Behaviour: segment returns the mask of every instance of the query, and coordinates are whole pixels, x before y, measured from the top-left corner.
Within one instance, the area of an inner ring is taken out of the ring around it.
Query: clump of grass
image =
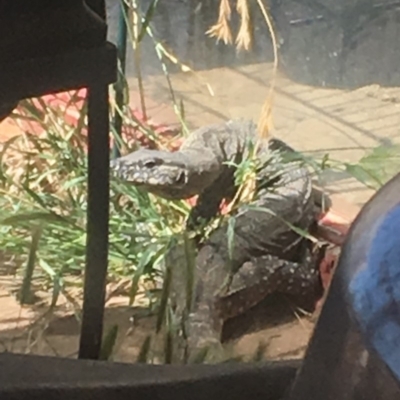
[[[0,156],[1,169],[0,180],[0,246],[3,252],[18,260],[19,271],[28,261],[33,233],[41,226],[41,235],[37,244],[35,268],[32,274],[32,279],[37,288],[49,289],[57,287],[67,289],[69,285],[81,285],[80,275],[83,271],[86,233],[86,182],[87,178],[86,123],[84,117],[76,124],[67,123],[59,109],[47,106],[44,114],[30,101],[24,101],[14,119],[35,122],[41,128],[39,133],[25,133],[11,139],[2,145]],[[187,204],[179,201],[171,203],[147,194],[128,184],[112,179],[111,190],[109,280],[127,279],[131,281],[130,293],[133,298],[138,292],[138,283],[143,277],[154,280],[162,275],[162,263],[163,255],[170,245],[171,237],[179,234],[189,209]]]
[[[400,145],[393,145],[389,146],[381,145],[368,152],[356,163],[344,163],[343,166],[346,172],[348,173],[370,189],[377,190],[383,186],[387,181],[400,172]]]

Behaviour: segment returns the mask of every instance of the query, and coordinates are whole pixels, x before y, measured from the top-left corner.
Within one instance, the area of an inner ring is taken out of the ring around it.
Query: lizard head
[[[110,167],[113,174],[123,180],[136,186],[141,187],[154,194],[167,199],[181,199],[194,196],[187,184],[189,171],[183,155],[179,153],[145,149],[141,149],[127,155],[111,161]]]

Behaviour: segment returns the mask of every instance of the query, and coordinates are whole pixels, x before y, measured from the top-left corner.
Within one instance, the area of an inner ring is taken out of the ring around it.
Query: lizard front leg
[[[306,297],[311,294],[317,296],[322,294],[322,286],[318,267],[324,256],[327,246],[325,245],[320,247],[314,252],[308,249],[302,262],[294,262],[281,259],[275,256],[268,255],[262,256],[245,263],[233,277],[229,288],[226,294],[221,294],[218,300],[218,307],[221,318],[225,320],[234,317],[243,313],[260,302],[272,293],[280,293]]]

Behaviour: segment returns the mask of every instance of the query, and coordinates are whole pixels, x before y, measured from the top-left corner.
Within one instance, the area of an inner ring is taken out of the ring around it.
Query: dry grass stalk
[[[233,41],[231,31],[229,26],[229,22],[231,15],[231,10],[229,0],[221,0],[219,10],[219,17],[217,23],[210,28],[210,29],[205,33],[211,37],[216,37],[217,41],[222,40],[226,44],[232,44]]]
[[[42,121],[36,120],[30,116],[22,105],[13,119],[15,124],[19,127],[21,134],[10,139],[8,143],[4,143],[0,144],[0,149],[3,153],[2,158],[2,167],[10,176],[14,182],[23,182],[28,170],[38,178],[30,183],[30,189],[37,192],[46,192],[60,195],[63,193],[62,184],[68,177],[68,171],[60,171],[57,157],[50,158],[46,157],[40,157],[44,154],[50,154],[55,151],[50,146],[48,135],[48,127],[51,126],[52,131],[57,134],[60,138],[73,143],[73,147],[77,148],[86,146],[86,137],[81,133],[76,132],[71,136],[71,127],[64,120],[64,115],[60,110],[49,107],[46,112],[42,112]],[[36,128],[31,133],[24,122],[30,121],[36,123]],[[21,189],[17,186],[12,186],[7,190],[17,193]]]
[[[258,123],[258,127],[259,137],[262,139],[267,139],[270,135],[271,130],[272,132],[273,126],[272,108],[273,98],[273,91],[270,91],[265,102],[263,103],[260,116]]]
[[[267,24],[271,37],[273,47],[274,57],[273,71],[269,91],[266,99],[262,107],[261,114],[258,123],[259,140],[256,144],[252,157],[256,157],[261,140],[268,138],[273,127],[272,112],[273,97],[275,86],[278,67],[278,50],[277,43],[271,19],[264,6],[262,0],[257,0],[259,6]],[[239,189],[234,198],[227,208],[230,211],[233,207],[239,203],[247,202],[251,201],[254,197],[256,189],[256,174],[254,170],[250,169],[244,179],[242,184]],[[244,3],[244,0],[238,0],[238,3],[240,2]],[[239,3],[236,8],[239,9]]]
[[[259,134],[262,139],[268,138],[271,131],[273,127],[272,114],[272,110],[273,96],[275,87],[276,79],[278,68],[278,50],[276,37],[274,31],[273,25],[271,19],[264,6],[262,0],[257,0],[258,4],[265,19],[270,33],[273,47],[274,57],[273,71],[270,88],[268,93],[267,98],[262,107],[261,114],[258,123],[258,130]]]
[[[243,183],[239,188],[231,202],[226,206],[226,213],[230,214],[233,210],[238,204],[249,203],[253,200],[256,190],[256,174],[254,170],[250,170],[246,172],[246,173],[243,179]]]
[[[262,0],[256,0],[267,24],[271,37],[273,47],[274,57],[273,71],[268,95],[262,107],[261,114],[258,123],[258,131],[261,139],[267,139],[273,127],[272,110],[273,97],[277,72],[278,66],[278,58],[277,43],[272,21],[264,5]],[[248,0],[237,0],[236,9],[241,18],[241,23],[239,31],[235,41],[237,50],[244,49],[248,51],[251,47],[252,43],[252,30]],[[232,35],[229,27],[229,23],[231,16],[231,10],[229,0],[221,0],[219,10],[219,17],[217,23],[210,28],[206,33],[211,37],[216,37],[218,41],[223,40],[225,44],[232,44]]]
[[[27,133],[22,133],[17,138],[16,136],[13,143],[6,151],[3,158],[3,162],[11,176],[14,182],[22,182],[27,171],[33,171],[36,173],[39,171],[43,173],[51,167],[54,166],[52,161],[47,162],[40,158],[39,156],[41,152],[34,144],[34,136]],[[42,191],[57,192],[59,186],[53,176],[49,175],[47,178],[36,182],[32,182],[31,188],[36,191]],[[9,188],[10,192],[15,192],[18,188],[15,186]],[[4,151],[4,144],[0,144],[1,151]],[[46,149],[40,149],[44,151]]]
[[[250,51],[252,44],[252,37],[250,15],[248,3],[248,0],[237,0],[236,8],[241,18],[241,23],[239,31],[235,41],[237,50],[245,49],[243,50]]]

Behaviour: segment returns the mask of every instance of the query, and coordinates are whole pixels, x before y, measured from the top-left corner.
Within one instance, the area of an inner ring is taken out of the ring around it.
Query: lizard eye
[[[145,165],[143,166],[150,169],[155,167],[156,166],[156,162],[153,160],[147,160],[149,161],[145,161],[143,165]]]

